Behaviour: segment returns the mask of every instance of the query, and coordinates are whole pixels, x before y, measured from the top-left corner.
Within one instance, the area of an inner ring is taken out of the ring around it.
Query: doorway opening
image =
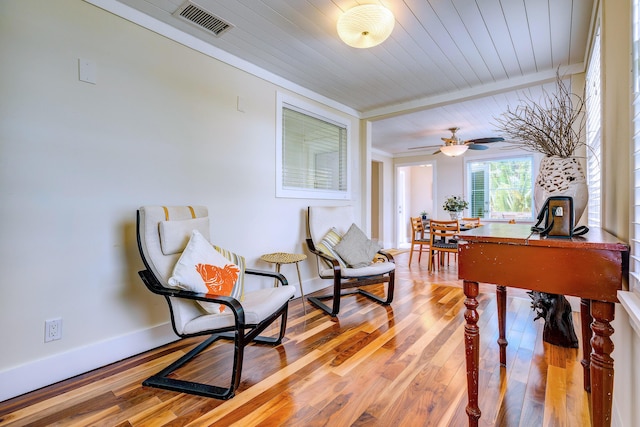
[[[382,190],[383,186],[382,182],[383,176],[383,163],[378,161],[371,161],[371,226],[370,235],[372,240],[377,241],[384,246],[383,235],[384,237],[382,219],[383,208],[382,201]]]
[[[410,218],[419,216],[425,211],[430,218],[434,212],[434,195],[433,191],[434,185],[434,166],[430,162],[425,164],[402,166],[397,167],[396,171],[397,219],[397,235],[396,244],[398,249],[405,249],[410,247],[411,239],[411,232]]]

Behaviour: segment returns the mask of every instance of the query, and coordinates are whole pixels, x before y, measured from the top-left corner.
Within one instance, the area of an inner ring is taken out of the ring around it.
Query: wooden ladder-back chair
[[[158,373],[144,381],[143,385],[220,399],[232,398],[240,382],[245,347],[253,342],[274,345],[280,344],[285,332],[289,300],[293,297],[295,290],[280,273],[245,268],[243,275],[244,259],[228,252],[224,256],[232,256],[235,261],[227,263],[227,258],[221,258],[224,268],[237,269],[236,286],[247,276],[263,276],[277,279],[284,286],[274,287],[270,286],[249,292],[240,291],[237,296],[225,296],[213,294],[210,290],[217,282],[205,274],[217,268],[207,263],[193,264],[204,254],[219,257],[220,251],[209,244],[209,221],[207,208],[200,206],[144,206],[137,211],[137,237],[139,250],[146,269],[138,273],[150,292],[164,296],[168,304],[174,332],[181,338],[205,335],[211,335],[185,355]],[[219,339],[233,340],[234,346],[233,360],[226,361],[232,368],[230,387],[222,387],[174,378],[172,372],[184,365]],[[177,287],[174,282],[178,264],[185,265],[185,271],[195,270],[207,292],[198,292],[186,289],[181,281]],[[281,319],[279,334],[275,337],[265,337],[259,335],[277,319]]]
[[[364,242],[363,239],[367,239],[354,223],[354,214],[352,206],[329,207],[325,206],[309,206],[307,213],[307,228],[309,237],[306,241],[309,251],[317,256],[318,273],[321,278],[332,280],[333,284],[331,293],[327,295],[306,297],[309,301],[332,316],[339,314],[341,296],[358,293],[384,305],[388,305],[393,301],[394,292],[395,264],[391,255],[380,250],[372,249],[372,242]],[[355,241],[349,237],[360,235],[360,243],[367,246],[367,253],[372,250],[371,258],[360,266],[349,265],[338,253],[341,248],[340,243],[344,244]],[[388,283],[385,298],[359,288],[366,285],[381,284]],[[356,291],[342,293],[342,289],[358,287]],[[384,259],[377,262],[372,262],[376,253]],[[331,308],[321,301],[332,300]]]
[[[412,258],[414,250],[418,249],[418,263],[422,262],[421,261],[422,252],[429,249],[430,243],[430,239],[428,230],[425,234],[425,228],[421,217],[410,217],[412,230],[410,255],[409,260],[409,266],[411,266]],[[426,220],[427,224],[430,220]]]
[[[460,233],[460,228],[458,220],[450,220],[444,221],[430,220],[430,232],[429,265],[428,270],[431,271],[434,269],[434,260],[436,253],[438,256],[440,265],[443,261],[442,254],[446,252],[447,256],[450,253],[457,255],[458,249],[458,243],[453,237]]]

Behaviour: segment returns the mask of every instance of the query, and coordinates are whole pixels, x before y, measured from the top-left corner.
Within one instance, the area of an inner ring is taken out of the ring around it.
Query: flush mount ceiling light
[[[386,40],[392,32],[395,22],[394,14],[388,9],[381,5],[373,4],[364,4],[348,10],[338,19],[337,26],[337,31],[339,36],[343,42],[352,47],[359,48],[367,48],[375,46]]]

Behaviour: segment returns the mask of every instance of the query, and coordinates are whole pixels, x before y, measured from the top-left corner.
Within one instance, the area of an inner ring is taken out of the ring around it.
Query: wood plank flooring
[[[186,352],[204,338],[182,340],[31,393],[0,403],[0,426],[426,426],[467,426],[465,407],[467,402],[463,334],[464,296],[454,263],[428,274],[426,258],[420,266],[415,256],[411,268],[407,267],[409,253],[397,254],[396,293],[391,307],[384,307],[359,296],[343,297],[340,315],[333,319],[309,304],[305,316],[299,299],[291,303],[286,338],[280,347],[253,346],[247,347],[241,385],[233,400],[221,401],[143,387],[142,381]],[[507,367],[499,367],[497,319],[494,286],[482,285],[479,300],[481,337],[480,390],[481,426],[589,426],[589,401],[582,384],[581,350],[556,347],[542,342],[542,320],[534,322],[529,297],[522,291],[509,290],[507,314]],[[181,377],[224,384],[229,376],[231,345],[223,342],[215,345],[176,374]],[[580,336],[579,314],[574,312],[575,331]]]

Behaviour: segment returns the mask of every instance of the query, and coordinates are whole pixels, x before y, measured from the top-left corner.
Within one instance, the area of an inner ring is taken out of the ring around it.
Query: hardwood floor
[[[454,264],[428,274],[426,258],[420,266],[414,256],[412,268],[407,268],[409,253],[397,254],[396,293],[391,307],[385,307],[358,296],[343,297],[339,318],[331,318],[307,303],[307,315],[303,314],[300,299],[291,303],[286,338],[279,347],[251,346],[247,348],[241,384],[233,400],[222,401],[142,387],[143,380],[186,352],[203,338],[182,340],[34,392],[0,403],[0,426],[96,425],[101,426],[325,426],[467,426],[465,410],[467,401],[463,338],[464,318],[464,297]],[[581,350],[555,347],[542,342],[542,320],[534,322],[529,297],[522,291],[509,290],[507,321],[507,367],[499,367],[495,286],[482,286],[479,301],[481,337],[480,390],[481,426],[589,426],[589,402],[582,384]],[[219,343],[178,372],[180,376],[219,383],[228,377],[231,344]],[[579,314],[574,312],[575,331],[580,336]]]

